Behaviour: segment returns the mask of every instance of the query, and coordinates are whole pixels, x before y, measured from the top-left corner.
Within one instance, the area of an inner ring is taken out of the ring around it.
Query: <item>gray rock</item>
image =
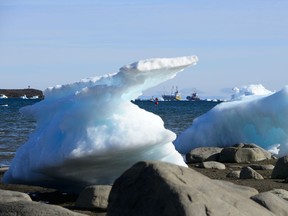
[[[92,209],[99,208],[103,210],[106,210],[108,205],[108,199],[112,186],[108,185],[93,185],[95,186],[90,186],[85,188],[80,194],[77,200],[76,201],[75,206],[81,208]]]
[[[222,150],[222,148],[216,147],[200,147],[192,150],[187,154],[186,155],[186,162],[189,163],[198,163],[206,161],[219,161],[219,155]]]
[[[275,166],[271,164],[262,165],[256,164],[251,164],[248,166],[255,170],[273,170]]]
[[[233,147],[246,148],[258,148],[262,150],[265,155],[265,156],[267,159],[271,159],[272,158],[272,154],[268,151],[257,145],[253,143],[241,143],[233,145]]]
[[[240,172],[240,179],[264,179],[262,175],[257,172],[250,167],[243,167]]]
[[[146,162],[139,162],[133,166],[120,176],[114,183],[110,194],[107,214],[110,216],[121,215],[153,216],[157,215],[174,216],[208,216],[226,216],[231,215],[235,216],[268,215],[275,215],[249,198],[249,197],[258,193],[255,189],[223,182],[212,180],[192,169],[158,161],[148,161]]]
[[[41,203],[30,201],[18,201],[16,202],[12,202],[0,203],[0,216],[30,216],[80,216],[84,216],[84,214],[77,213],[56,205],[49,205]]]
[[[6,202],[23,201],[32,201],[32,200],[29,195],[21,192],[5,190],[0,189],[0,203]]]
[[[225,164],[219,163],[221,162],[211,161],[205,161],[207,162],[202,162],[199,166],[200,168],[213,169],[225,170],[226,168]]]
[[[271,190],[268,192],[272,193],[285,200],[288,201],[288,191],[283,189],[275,189]]]
[[[264,192],[251,197],[251,199],[263,206],[278,216],[287,216],[288,214],[288,202],[280,197],[273,193],[268,191],[269,192]]]
[[[288,155],[285,156],[278,159],[275,165],[275,167],[272,172],[271,178],[274,179],[286,179],[288,176]]]
[[[270,153],[262,148],[254,144],[239,144],[232,147],[228,147],[223,149],[220,154],[220,162],[233,163],[246,163],[260,161],[271,158],[271,153]]]
[[[226,177],[230,178],[239,179],[240,177],[240,170],[234,171],[233,170],[227,174]]]

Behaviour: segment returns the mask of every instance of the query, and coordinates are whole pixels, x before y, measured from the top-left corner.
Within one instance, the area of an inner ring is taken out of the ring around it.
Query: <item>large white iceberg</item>
[[[234,144],[242,142],[249,143],[254,143],[281,156],[288,154],[288,86],[277,92],[273,92],[263,89],[263,85],[247,86],[235,93],[232,101],[220,103],[208,112],[197,118],[193,121],[191,126],[181,133],[174,142],[175,147],[180,153],[185,154],[196,147],[207,146],[230,146]]]
[[[37,120],[37,128],[31,135],[28,141],[18,149],[8,172],[5,173],[4,182],[9,183],[21,183],[60,188],[65,190],[78,191],[87,185],[96,184],[110,184],[128,168],[136,162],[142,160],[157,160],[169,162],[179,165],[186,166],[182,156],[176,151],[172,141],[177,137],[174,133],[164,128],[164,124],[161,118],[134,105],[131,101],[141,95],[144,90],[174,77],[177,73],[190,66],[195,64],[198,60],[196,56],[188,56],[175,58],[161,58],[142,60],[122,67],[118,73],[84,80],[72,84],[58,86],[45,90],[45,100],[28,107],[23,108],[21,112],[27,115],[33,115]]]

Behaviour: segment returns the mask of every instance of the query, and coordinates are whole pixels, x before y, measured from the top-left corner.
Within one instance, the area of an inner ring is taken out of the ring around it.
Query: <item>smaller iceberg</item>
[[[4,176],[4,183],[19,183],[58,188],[64,190],[77,192],[89,185],[98,184],[110,184],[136,162],[143,160],[159,160],[187,167],[182,156],[176,151],[172,142],[177,137],[174,133],[164,128],[164,123],[160,117],[144,110],[130,102],[141,95],[143,91],[158,84],[174,77],[179,72],[190,66],[195,65],[198,59],[195,55],[175,58],[161,58],[142,60],[122,67],[118,73],[83,80],[75,83],[53,87],[45,90],[45,99],[37,104],[20,109],[23,114],[35,116],[37,123],[37,128],[30,136],[29,140],[18,149],[9,169]]]
[[[234,100],[227,102],[222,102],[206,113],[193,121],[191,126],[181,133],[174,142],[175,147],[180,153],[185,154],[196,147],[207,146],[221,146],[219,147],[230,146],[239,142],[248,143],[254,143],[265,149],[282,156],[288,154],[288,95],[288,86],[277,92],[272,92],[266,89],[261,85],[252,85],[238,90],[232,98]]]
[[[244,98],[248,96],[259,95],[268,95],[274,93],[269,90],[268,90],[261,84],[252,84],[250,85],[241,87],[240,90],[238,87],[234,87],[233,89],[234,93],[233,95],[232,93],[231,100],[237,100],[246,99]]]

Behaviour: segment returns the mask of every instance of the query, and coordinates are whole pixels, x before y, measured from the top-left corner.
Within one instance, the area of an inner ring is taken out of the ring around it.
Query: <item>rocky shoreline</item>
[[[8,97],[9,98],[20,98],[22,96],[26,95],[28,99],[29,98],[32,98],[34,96],[38,96],[40,100],[44,98],[43,92],[41,90],[30,88],[26,88],[24,89],[0,89],[0,95],[2,95],[2,94]]]
[[[287,207],[279,207],[271,201],[271,205],[264,208],[258,204],[264,196],[275,201],[274,193],[281,193],[282,199],[277,200],[279,205],[288,202],[288,186],[286,179],[282,178],[272,178],[274,168],[279,160],[278,158],[271,157],[258,161],[246,161],[247,157],[251,159],[251,151],[256,149],[255,146],[249,145],[249,153],[243,156],[242,150],[247,153],[247,149],[242,146],[233,147],[235,151],[235,159],[244,161],[232,162],[217,162],[221,159],[210,161],[207,158],[207,149],[201,150],[202,153],[197,152],[197,161],[188,163],[189,168],[185,168],[161,162],[141,162],[137,163],[120,176],[115,182],[113,186],[106,186],[106,192],[103,192],[103,186],[89,188],[89,190],[82,194],[82,198],[92,197],[91,192],[98,200],[94,206],[79,205],[79,199],[81,195],[63,193],[54,189],[23,185],[2,184],[2,177],[6,169],[4,168],[0,169],[0,179],[1,177],[0,189],[5,190],[22,192],[29,195],[33,201],[62,207],[71,211],[66,215],[81,214],[93,216],[116,215],[121,215],[121,211],[131,215],[153,215],[153,210],[158,216],[163,213],[159,205],[163,204],[171,213],[165,215],[171,215],[174,210],[172,206],[177,205],[181,202],[181,206],[186,206],[181,213],[177,212],[173,215],[200,215],[203,204],[210,213],[206,215],[220,215],[215,213],[214,201],[223,207],[217,211],[223,211],[221,215],[229,215],[229,211],[233,215],[241,215],[238,213],[242,211],[243,215],[255,215],[255,213],[262,215],[288,215]],[[231,176],[230,173],[236,172],[240,173],[248,167],[253,167],[256,172],[264,178],[258,178],[252,175],[248,178]],[[138,214],[131,212],[131,205],[139,207],[140,203],[145,206],[142,214]],[[189,198],[187,202],[182,199],[174,197],[173,193],[178,193],[181,197],[185,192]],[[194,213],[186,202],[193,206],[194,202],[199,202],[194,208],[199,208],[197,214]],[[167,203],[171,202],[169,208],[160,200],[165,199]],[[224,165],[225,169],[215,167],[218,163]],[[243,196],[236,198],[241,190],[245,199],[242,200]],[[192,152],[186,156],[186,158],[196,154]],[[140,201],[136,203],[129,203],[136,199]],[[248,211],[244,210],[242,205],[247,206]],[[210,200],[211,193],[216,196],[211,198],[213,201]],[[107,204],[110,191],[111,190],[109,201],[109,205]],[[206,203],[201,203],[201,199],[204,199]],[[4,204],[0,202],[0,207],[2,208]],[[102,208],[103,203],[108,206]],[[207,162],[213,162],[211,168],[211,163],[204,164]],[[175,191],[171,194],[166,191]],[[184,212],[190,208],[189,213]],[[275,192],[275,189],[280,189],[280,191]],[[146,200],[145,195],[150,199]],[[257,155],[259,156],[259,152],[257,149]],[[94,195],[97,190],[98,195]],[[183,192],[181,186],[185,189]],[[119,210],[111,210],[111,208]],[[150,210],[147,209],[149,205]]]

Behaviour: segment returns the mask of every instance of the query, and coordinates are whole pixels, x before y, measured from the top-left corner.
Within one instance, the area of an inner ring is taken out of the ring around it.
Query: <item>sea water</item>
[[[13,158],[18,147],[23,144],[28,140],[29,136],[35,129],[37,124],[36,120],[31,117],[22,115],[19,111],[20,108],[26,106],[31,105],[40,101],[40,99],[0,99],[0,166],[9,166],[12,159]],[[191,125],[193,119],[205,113],[218,104],[217,102],[207,101],[160,101],[156,105],[153,101],[141,100],[132,101],[141,108],[158,115],[163,119],[165,128],[169,129],[178,135],[185,129]]]
[[[21,145],[27,141],[30,133],[36,128],[36,121],[30,117],[22,115],[19,111],[20,108],[26,106],[31,105],[35,103],[40,101],[40,99],[14,99],[0,99],[0,166],[5,166],[10,164],[12,158],[15,154],[16,149]]]
[[[134,103],[147,111],[151,112],[160,116],[164,122],[164,126],[178,135],[185,129],[191,126],[193,119],[205,113],[211,109],[220,102],[206,101],[203,100],[199,101],[159,101],[157,105],[152,101],[139,101],[135,101]]]

